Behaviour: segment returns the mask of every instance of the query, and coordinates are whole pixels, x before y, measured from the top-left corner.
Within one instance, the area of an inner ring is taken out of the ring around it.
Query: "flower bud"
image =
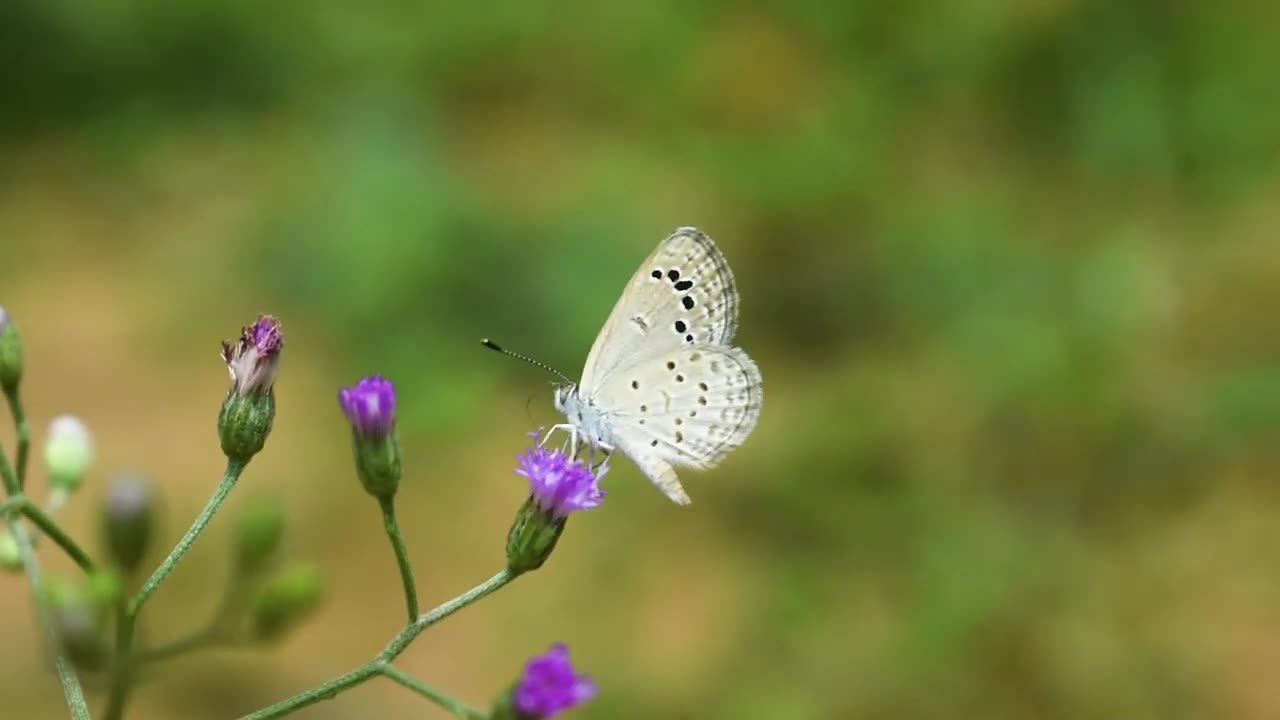
[[[263,640],[275,640],[304,619],[319,603],[324,589],[320,569],[312,564],[297,564],[284,569],[266,582],[257,592],[252,607],[252,619],[255,636]]]
[[[23,565],[20,548],[16,539],[12,532],[4,528],[0,533],[0,570],[16,574],[23,572]]]
[[[47,585],[45,595],[50,608],[54,627],[64,652],[77,667],[90,670],[102,668],[110,654],[103,636],[105,612],[81,586],[63,581],[51,580]]]
[[[280,353],[283,347],[283,334],[279,324],[272,316],[261,316],[254,324],[243,328],[241,336],[235,343],[223,342],[222,356],[227,365],[232,383],[219,415],[218,428],[223,452],[231,460],[246,462],[261,450],[272,427],[275,410],[273,387],[278,371]]]
[[[238,396],[231,391],[224,402],[219,416],[218,425],[222,451],[230,459],[246,463],[262,449],[272,428],[275,410],[274,394],[269,392],[265,395]]]
[[[284,524],[284,513],[281,504],[273,498],[260,497],[254,499],[241,511],[238,520],[235,543],[236,564],[239,572],[246,574],[256,572],[269,560],[279,546],[283,534]]]
[[[394,496],[397,491],[401,476],[400,452],[395,431],[396,398],[393,383],[377,375],[361,379],[355,386],[339,390],[339,402],[352,427],[353,437],[353,451],[358,475],[366,491],[375,497],[387,499]]]
[[[590,677],[576,673],[571,664],[567,647],[558,643],[545,654],[532,658],[527,662],[522,676],[514,687],[503,693],[495,702],[490,720],[540,720],[557,717],[565,711],[589,701],[598,694],[598,688]]]
[[[519,574],[540,568],[552,553],[566,524],[566,518],[553,518],[538,508],[535,498],[530,496],[518,510],[515,521],[509,531],[506,546],[508,568],[513,572]]]
[[[127,475],[114,478],[108,491],[103,508],[103,533],[107,550],[117,566],[125,572],[136,571],[147,551],[154,523],[154,510],[153,491],[148,482],[140,477]]]
[[[584,462],[573,459],[560,451],[535,447],[518,456],[520,465],[515,472],[530,479],[530,495],[519,510],[507,538],[508,568],[517,574],[540,568],[550,555],[563,531],[569,513],[597,508],[607,494],[597,486],[608,470],[607,466],[594,475]]]
[[[82,484],[86,473],[93,459],[93,442],[88,429],[80,419],[70,415],[56,417],[49,426],[48,435],[44,448],[44,459],[51,484],[57,489],[61,489],[69,493],[76,491]]]
[[[16,390],[20,383],[23,371],[23,351],[17,327],[4,307],[0,305],[0,386],[6,394]]]

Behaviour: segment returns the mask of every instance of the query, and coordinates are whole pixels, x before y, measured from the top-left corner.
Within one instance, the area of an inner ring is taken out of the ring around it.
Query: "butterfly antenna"
[[[492,350],[528,363],[547,371],[559,377],[569,384],[574,384],[572,380],[559,371],[544,363],[525,355],[508,350],[486,338],[481,341],[484,346]]]

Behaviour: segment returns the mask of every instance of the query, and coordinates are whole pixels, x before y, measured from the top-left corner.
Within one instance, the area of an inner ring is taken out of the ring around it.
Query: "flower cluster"
[[[359,477],[367,492],[375,497],[385,500],[392,498],[397,492],[401,475],[401,464],[398,440],[395,433],[396,409],[396,396],[393,383],[379,375],[374,375],[360,380],[355,386],[339,389],[338,398],[342,409],[352,427],[354,457]]]
[[[361,379],[354,387],[339,389],[339,401],[343,411],[357,433],[366,437],[382,437],[391,433],[395,425],[396,396],[393,384],[379,374]]]
[[[528,661],[521,679],[513,691],[513,699],[516,710],[522,715],[529,718],[552,718],[565,711],[592,699],[599,691],[590,677],[577,674],[571,664],[567,647],[563,644],[556,644],[545,654],[533,658]]]
[[[240,337],[235,341],[223,341],[222,346],[222,357],[227,365],[233,385],[231,390],[240,397],[271,392],[278,372],[279,357],[284,344],[282,328],[273,316],[263,315],[253,324],[242,328]]]
[[[528,478],[531,494],[540,509],[556,518],[564,518],[572,512],[593,509],[601,505],[607,493],[599,488],[598,483],[608,471],[607,465],[594,475],[584,461],[574,459],[562,452],[541,447],[533,447],[518,456],[520,466],[515,472]],[[535,437],[540,433],[534,432],[531,436]]]

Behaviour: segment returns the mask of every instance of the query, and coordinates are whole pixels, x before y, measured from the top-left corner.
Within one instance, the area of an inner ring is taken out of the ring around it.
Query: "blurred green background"
[[[555,421],[547,375],[482,350],[485,335],[574,373],[631,271],[673,227],[692,223],[713,235],[733,265],[743,297],[739,341],[759,361],[768,389],[757,432],[716,471],[684,474],[694,506],[673,507],[627,463],[617,463],[604,508],[576,517],[548,566],[426,634],[405,656],[404,668],[479,705],[512,679],[526,657],[564,640],[605,692],[574,718],[985,718],[1277,718],[1280,582],[1273,549],[1280,541],[1280,339],[1273,316],[1280,299],[1280,49],[1276,3],[1043,0],[904,2],[391,3],[110,0],[89,3],[6,0],[0,11],[0,299],[21,325],[30,359],[25,392],[39,442],[52,416],[74,411],[94,428],[99,454],[90,483],[64,516],[77,535],[95,541],[97,504],[108,476],[140,469],[165,490],[165,550],[203,504],[222,471],[213,423],[227,383],[216,345],[263,310],[279,314],[288,332],[275,433],[233,496],[228,513],[260,494],[278,495],[290,509],[289,555],[320,561],[331,583],[324,609],[273,651],[217,652],[171,662],[136,693],[135,718],[230,718],[281,698],[366,660],[397,630],[402,602],[375,508],[354,479],[336,388],[377,371],[398,382],[407,475],[400,501],[425,605],[448,598],[495,572],[524,481],[511,472],[526,431]],[[42,655],[23,580],[0,577],[0,693],[7,717],[63,717],[60,693]],[[221,518],[149,608],[148,639],[169,639],[210,613],[228,569],[229,520]],[[387,682],[374,682],[298,717],[445,718],[442,712]],[[45,548],[50,572],[73,577],[71,566]]]

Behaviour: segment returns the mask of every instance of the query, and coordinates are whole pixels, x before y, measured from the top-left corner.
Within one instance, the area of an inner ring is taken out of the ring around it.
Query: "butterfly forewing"
[[[669,488],[681,489],[672,467],[712,468],[748,437],[758,421],[763,397],[761,375],[754,361],[740,348],[725,346],[699,346],[650,355],[614,371],[596,393],[597,403],[606,410],[614,435],[622,440],[620,447],[637,462],[650,478],[676,500]]]
[[[629,282],[606,322],[588,356],[581,381],[582,390],[590,396],[607,381],[612,372],[636,358],[701,345],[725,345],[731,340],[737,323],[738,296],[731,271],[723,255],[709,237],[696,229],[686,227],[677,230],[663,241],[645,261]]]

